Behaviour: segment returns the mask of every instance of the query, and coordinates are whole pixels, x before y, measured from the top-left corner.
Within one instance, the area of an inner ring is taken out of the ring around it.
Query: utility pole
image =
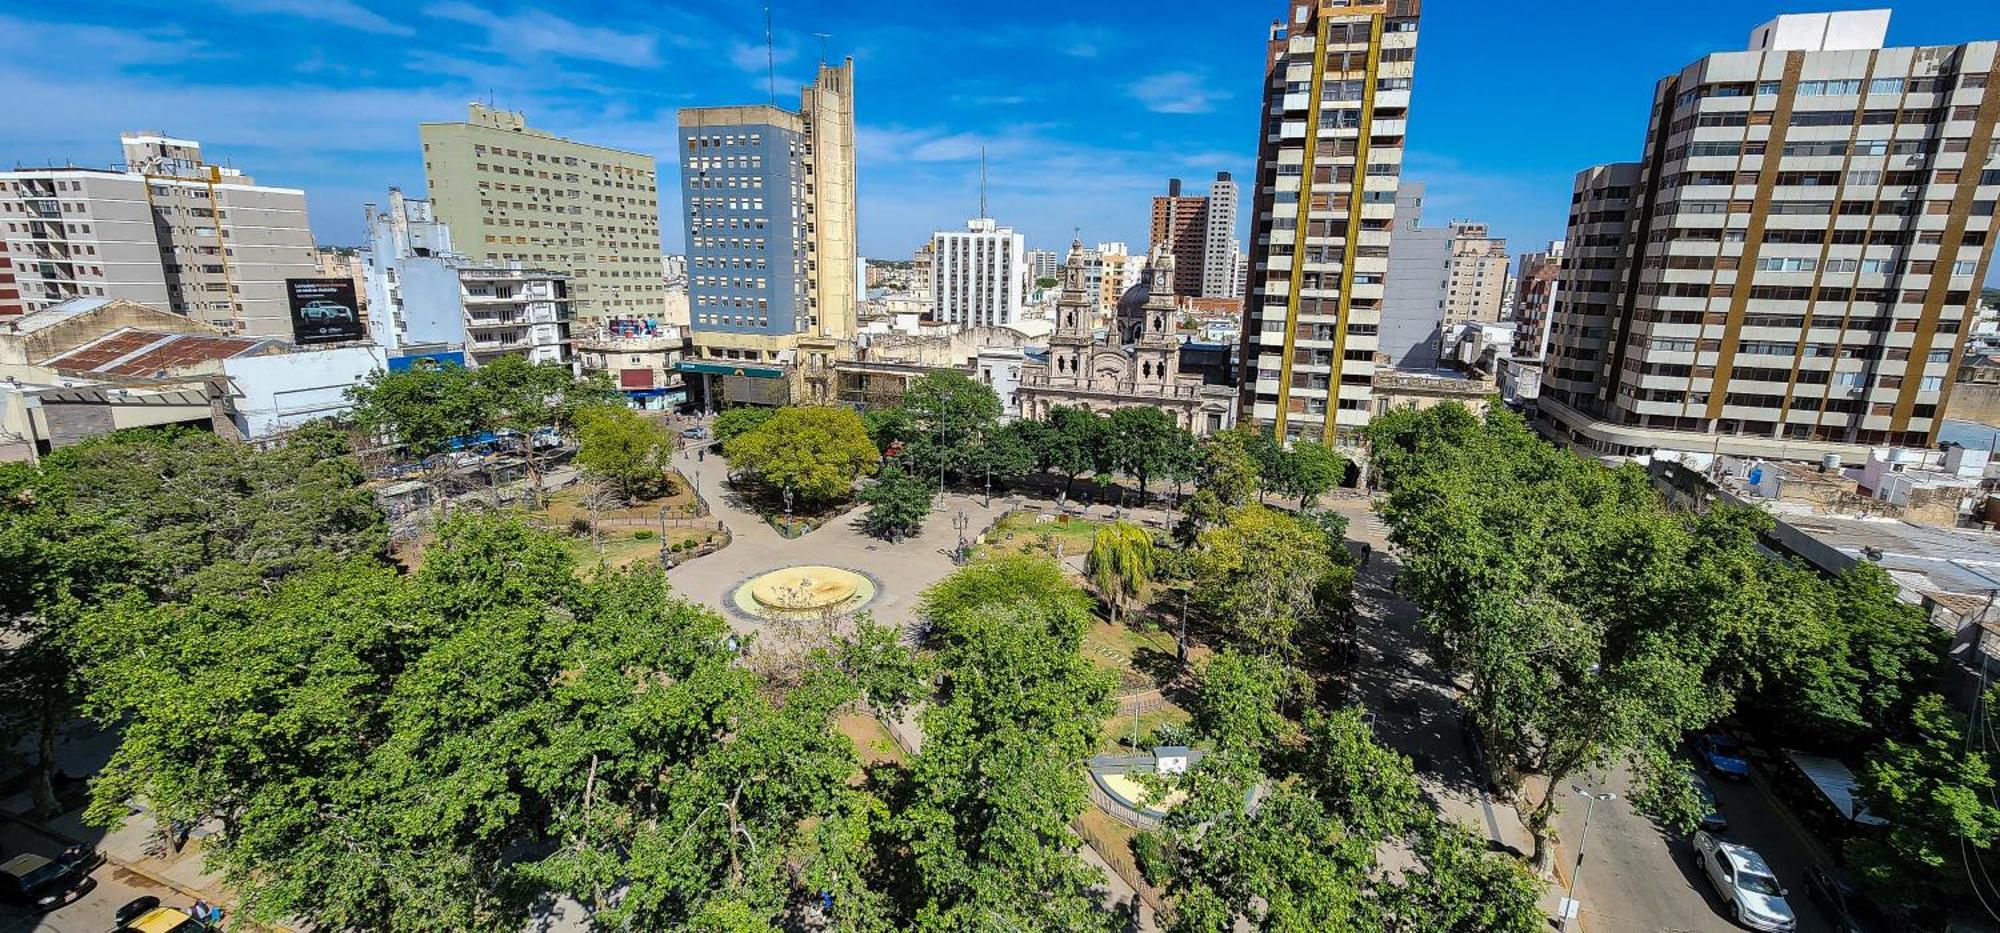
[[[1591,817],[1595,804],[1600,801],[1608,802],[1616,799],[1616,795],[1610,792],[1594,793],[1574,785],[1571,790],[1587,799],[1586,816],[1579,836],[1575,861],[1569,880],[1565,897],[1562,904],[1559,933],[1568,933],[1572,916],[1581,911],[1574,897],[1577,879],[1583,863],[1584,848],[1587,841]]]

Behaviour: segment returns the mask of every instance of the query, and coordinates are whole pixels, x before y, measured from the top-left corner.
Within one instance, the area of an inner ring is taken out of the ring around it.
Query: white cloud
[[[1097,58],[1101,51],[1094,43],[1086,42],[1078,42],[1067,47],[1062,51],[1066,55],[1081,58]]]
[[[1206,113],[1212,111],[1216,103],[1229,97],[1228,93],[1208,87],[1204,76],[1192,72],[1176,71],[1151,75],[1129,85],[1127,91],[1151,112],[1178,114]]]
[[[453,1],[426,7],[425,14],[432,17],[479,27],[488,31],[488,49],[514,56],[548,55],[555,57],[603,62],[631,67],[653,67],[661,64],[657,36],[651,33],[581,25],[546,11],[529,9],[507,14],[494,13],[468,3]]]
[[[783,67],[797,58],[797,49],[783,46],[768,49],[765,45],[740,42],[733,42],[727,54],[728,59],[733,66],[742,71],[762,75],[766,73],[774,62],[776,66]]]
[[[239,12],[281,15],[336,25],[365,32],[399,36],[411,36],[415,30],[406,24],[395,22],[351,0],[227,0],[227,6]]]
[[[51,62],[46,36],[61,35],[68,46],[88,50],[91,64],[105,66],[172,64],[210,55],[211,51],[206,43],[175,28],[124,29],[86,24],[38,22],[0,14],[0,60],[20,63]],[[74,60],[65,60],[64,67],[75,65]]]

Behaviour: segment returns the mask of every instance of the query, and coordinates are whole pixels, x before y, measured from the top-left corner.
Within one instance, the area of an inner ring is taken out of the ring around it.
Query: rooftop
[[[195,365],[230,358],[263,354],[279,350],[287,346],[281,341],[265,338],[215,336],[158,332],[131,328],[121,329],[43,361],[41,365],[65,373],[146,378],[168,375]]]

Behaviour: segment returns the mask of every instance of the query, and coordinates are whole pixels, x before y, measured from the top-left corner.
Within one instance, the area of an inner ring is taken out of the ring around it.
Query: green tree
[[[939,475],[941,469],[952,476],[965,476],[970,465],[978,463],[981,440],[992,435],[1001,413],[1000,401],[992,388],[960,372],[939,370],[911,380],[900,407],[907,415],[911,434],[906,443],[906,461],[915,475]]]
[[[1190,432],[1178,426],[1168,414],[1158,408],[1145,406],[1115,409],[1109,419],[1107,439],[1115,452],[1114,456],[1119,470],[1139,481],[1142,501],[1146,496],[1152,479],[1173,471],[1178,463],[1193,456],[1194,438]]]
[[[162,819],[221,821],[206,857],[242,896],[245,919],[271,923],[300,917],[326,929],[519,930],[533,901],[562,893],[581,899],[608,928],[687,929],[714,923],[772,925],[805,894],[797,868],[824,880],[829,860],[852,869],[873,859],[850,841],[876,805],[849,782],[859,765],[852,743],[830,727],[832,715],[870,693],[908,692],[913,679],[892,633],[870,628],[820,654],[797,686],[774,692],[737,659],[721,617],[675,598],[656,566],[580,579],[559,540],[513,520],[466,513],[446,522],[414,576],[359,558],[261,589],[209,591],[184,604],[154,605],[128,597],[87,615],[81,627],[95,716],[124,724],[124,741],[93,791],[92,819],[113,824],[140,798]],[[856,912],[868,910],[865,892],[849,900]]]
[[[1196,602],[1205,619],[1240,644],[1293,659],[1302,643],[1315,634],[1311,629],[1345,608],[1329,601],[1328,596],[1345,590],[1352,571],[1335,565],[1331,557],[1332,545],[1319,529],[1290,516],[1252,504],[1230,511],[1225,522],[1201,533],[1193,563]]]
[[[100,604],[122,598],[171,599],[208,587],[260,587],[321,562],[386,552],[387,538],[382,518],[339,433],[317,423],[300,428],[283,447],[261,452],[202,432],[141,430],[119,432],[55,451],[38,464],[0,467],[0,671],[0,738],[35,735],[31,789],[35,809],[47,815],[57,808],[52,786],[57,732],[69,721],[83,685],[77,677],[73,635],[80,618]]]
[[[1993,894],[1991,882],[1981,885],[1982,860],[1990,859],[2000,847],[2000,761],[1988,741],[1966,742],[1968,723],[1935,694],[1926,694],[1915,703],[1909,722],[1909,740],[1890,740],[1869,756],[1862,775],[1861,799],[1869,812],[1887,822],[1884,833],[1857,838],[1851,850],[1862,880],[1890,903],[1921,905],[1968,905]],[[1988,693],[1981,706],[1990,711],[2000,699],[2000,688]]]
[[[910,476],[893,462],[883,467],[874,481],[862,490],[859,497],[868,507],[863,519],[865,529],[869,534],[899,542],[905,537],[919,533],[925,518],[931,511],[935,490],[927,481]]]
[[[353,404],[349,417],[355,425],[374,438],[398,444],[411,457],[422,460],[448,450],[452,441],[474,435],[485,429],[493,415],[473,370],[453,364],[430,369],[409,369],[398,372],[376,371],[346,393]]]
[[[1111,620],[1114,624],[1127,612],[1130,602],[1143,602],[1153,584],[1156,573],[1153,542],[1149,533],[1139,526],[1123,521],[1105,525],[1096,532],[1086,563],[1086,572],[1111,610]]]
[[[529,471],[529,498],[535,509],[543,505],[544,452],[537,443],[537,434],[545,429],[561,437],[575,430],[577,413],[592,406],[622,404],[623,399],[606,372],[579,379],[565,363],[530,363],[523,357],[508,354],[482,366],[472,374],[474,385],[484,407],[486,423],[510,437],[510,445]]]
[[[1106,420],[1087,409],[1078,407],[1058,406],[1051,409],[1048,422],[1049,430],[1035,432],[1032,436],[1039,444],[1033,449],[1037,462],[1063,476],[1065,498],[1073,493],[1074,482],[1077,476],[1091,469],[1096,461],[1096,452],[1103,444],[1103,437],[1108,429]]]
[[[1338,486],[1345,479],[1349,461],[1325,445],[1311,441],[1297,441],[1288,451],[1284,451],[1280,459],[1280,473],[1277,484],[1282,493],[1299,498],[1301,510],[1309,509],[1318,498]]]
[[[713,425],[714,439],[719,443],[725,445],[732,440],[755,429],[772,419],[776,415],[777,409],[745,406],[729,409],[717,415]]]
[[[858,415],[851,409],[833,406],[804,406],[782,408],[763,424],[726,442],[723,449],[733,469],[749,475],[770,488],[792,490],[806,505],[818,505],[851,496],[856,480],[874,471],[880,458]]]
[[[1257,455],[1263,448],[1258,434],[1247,428],[1240,427],[1210,435],[1199,447],[1197,472],[1202,489],[1213,493],[1225,507],[1241,506],[1261,494],[1263,481]]]
[[[622,405],[605,405],[584,409],[577,414],[579,447],[574,460],[584,470],[614,484],[628,500],[642,498],[645,492],[661,481],[672,446],[671,437],[663,426]]]
[[[907,852],[900,887],[908,892],[906,928],[918,930],[1112,930],[1115,919],[1101,910],[1094,890],[1102,876],[1078,858],[1079,840],[1070,825],[1088,804],[1081,765],[1094,748],[1101,722],[1111,712],[1112,677],[1079,654],[1089,619],[1084,596],[1049,563],[1015,560],[966,568],[927,592],[923,600],[941,670],[936,696],[923,715],[925,742],[912,764],[891,829]]]

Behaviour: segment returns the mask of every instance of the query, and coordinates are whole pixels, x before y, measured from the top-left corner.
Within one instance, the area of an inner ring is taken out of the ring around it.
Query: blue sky
[[[682,243],[671,143],[676,107],[766,100],[763,3],[750,0],[474,4],[468,0],[189,0],[173,3],[19,0],[0,5],[0,79],[12,111],[0,124],[0,164],[112,163],[121,129],[155,129],[194,138],[265,183],[306,188],[316,235],[328,245],[358,241],[363,205],[396,184],[413,193],[424,187],[415,126],[422,121],[462,119],[466,102],[489,96],[551,132],[661,157],[665,248]],[[993,216],[1026,232],[1031,246],[1058,247],[1080,226],[1086,239],[1143,243],[1149,200],[1174,175],[1201,189],[1218,169],[1248,179],[1254,157],[1263,42],[1280,0],[1155,0],[1149,4],[774,0],[778,97],[793,106],[820,53],[857,59],[862,252],[904,258],[935,227],[956,227],[976,211],[979,150],[989,153]],[[1574,170],[1638,154],[1652,81],[1709,51],[1741,48],[1749,29],[1778,12],[1838,8],[1832,4],[1691,0],[1673,3],[1430,1],[1422,27],[1405,178],[1428,183],[1427,221],[1484,219],[1521,249],[1560,236]],[[1989,0],[1927,0],[1895,4],[1889,42],[1905,46],[2000,38],[2000,4]]]

